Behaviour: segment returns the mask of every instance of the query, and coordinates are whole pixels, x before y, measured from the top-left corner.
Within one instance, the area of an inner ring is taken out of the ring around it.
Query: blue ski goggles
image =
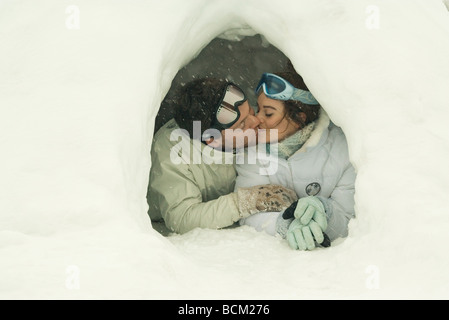
[[[255,91],[258,96],[262,89],[267,97],[272,99],[285,101],[288,100],[294,100],[299,101],[305,104],[312,105],[319,105],[319,103],[313,96],[309,91],[303,90],[296,88],[291,84],[283,78],[271,73],[264,73],[261,78],[257,86]]]
[[[240,116],[239,106],[244,103],[247,99],[242,89],[230,82],[226,87],[222,95],[222,97],[217,107],[213,124],[213,127],[222,130],[229,128],[236,123]]]

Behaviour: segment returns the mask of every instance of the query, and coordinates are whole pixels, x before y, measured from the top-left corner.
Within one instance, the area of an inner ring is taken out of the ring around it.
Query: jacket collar
[[[316,125],[309,139],[305,143],[297,152],[306,152],[308,148],[312,148],[318,146],[319,144],[324,142],[328,135],[329,131],[330,119],[326,112],[325,112],[323,108],[320,108],[319,118],[316,122]]]
[[[189,139],[190,145],[193,152],[190,156],[192,159],[192,155],[197,158],[201,155],[201,163],[206,164],[210,164],[214,163],[219,164],[234,164],[235,160],[235,153],[231,152],[227,152],[212,148],[198,140],[192,139],[187,135],[183,131],[183,135],[185,135],[185,141],[188,141],[187,138]],[[196,162],[200,161],[196,158]]]

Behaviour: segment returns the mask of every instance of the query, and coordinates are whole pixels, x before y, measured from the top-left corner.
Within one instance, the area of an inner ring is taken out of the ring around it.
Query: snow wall
[[[352,1],[318,0],[250,1],[173,0],[169,1],[70,0],[1,0],[0,5],[0,139],[1,143],[0,226],[0,298],[86,299],[240,299],[449,298],[448,216],[449,171],[445,167],[449,156],[448,102],[449,66],[449,16],[442,0]],[[288,57],[336,124],[342,127],[348,139],[351,159],[358,172],[356,184],[356,219],[350,223],[350,237],[330,248],[306,253],[291,251],[285,242],[244,228],[225,230],[195,230],[183,236],[163,237],[152,229],[147,214],[146,194],[150,164],[149,154],[156,115],[175,75],[211,41],[225,32],[240,34],[261,34]]]

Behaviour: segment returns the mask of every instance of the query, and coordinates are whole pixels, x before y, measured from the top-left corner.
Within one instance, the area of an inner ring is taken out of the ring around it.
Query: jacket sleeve
[[[340,237],[346,237],[348,234],[348,226],[350,219],[355,217],[354,203],[355,183],[356,174],[353,166],[349,163],[348,163],[340,180],[329,198],[325,199],[321,197],[318,197],[324,204],[328,220],[328,225],[326,232],[330,239],[332,241]]]
[[[159,210],[161,216],[164,220],[167,227],[173,231],[179,233],[185,233],[197,227],[204,228],[211,228],[215,229],[229,226],[240,219],[239,212],[235,202],[236,195],[233,193],[221,196],[216,199],[205,202],[202,201],[202,194],[195,181],[188,163],[175,164],[170,159],[171,142],[167,136],[161,136],[154,139],[151,153],[152,157],[152,164],[149,185],[148,201],[151,209],[155,210]]]

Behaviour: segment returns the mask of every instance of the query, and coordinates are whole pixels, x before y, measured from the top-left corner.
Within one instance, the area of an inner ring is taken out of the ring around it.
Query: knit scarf
[[[275,153],[277,150],[278,157],[285,159],[287,159],[302,147],[304,144],[310,137],[315,126],[315,121],[306,126],[302,129],[298,131],[286,138],[275,144],[267,144],[266,147],[268,153]]]

